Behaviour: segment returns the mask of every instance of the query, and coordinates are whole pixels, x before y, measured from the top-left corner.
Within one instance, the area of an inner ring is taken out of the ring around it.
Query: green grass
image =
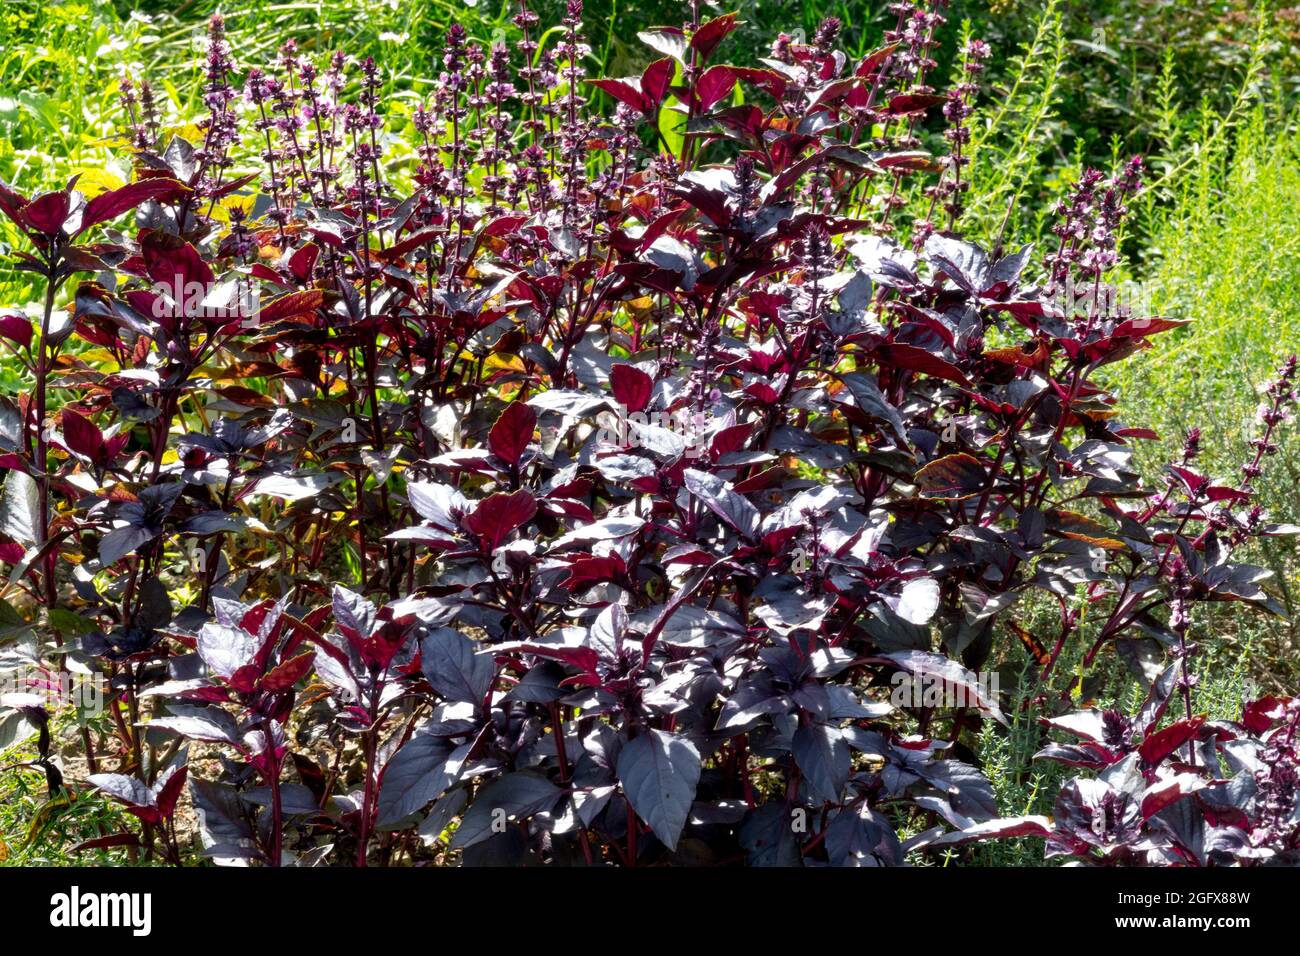
[[[35,759],[36,753],[24,744],[0,754],[0,765],[8,769],[0,774],[0,866],[58,866],[121,865],[130,861],[126,850],[120,849],[102,849],[74,852],[72,848],[85,841],[135,827],[130,816],[91,789],[84,787],[49,797],[43,770],[15,764],[25,764]]]
[[[73,849],[87,841],[124,832],[140,834],[140,820],[84,781],[88,773],[81,741],[83,722],[96,743],[100,772],[118,772],[120,762],[104,742],[113,740],[112,720],[107,712],[79,712],[74,705],[67,703],[51,708],[51,761],[63,774],[65,787],[50,793],[44,770],[37,764],[36,739],[15,740],[13,734],[0,735],[0,771],[0,866],[110,866],[163,865],[160,856],[144,860],[134,848],[119,847]],[[182,856],[188,865],[203,865],[191,825],[193,818],[186,802],[178,815]]]
[[[1052,815],[1056,795],[1069,779],[1093,774],[1052,761],[1032,759],[1050,739],[1073,740],[1067,734],[1048,732],[1038,721],[1045,713],[1041,707],[1025,709],[1025,703],[1039,688],[1034,684],[1038,669],[1017,649],[996,666],[1009,693],[1004,709],[1010,723],[1007,728],[986,720],[975,743],[981,766],[992,784],[1000,814],[1005,817],[1025,815]],[[1244,615],[1228,629],[1223,611],[1208,611],[1203,605],[1195,607],[1193,631],[1202,650],[1192,659],[1192,670],[1200,678],[1193,695],[1193,711],[1215,720],[1240,720],[1242,703],[1259,695],[1252,675],[1262,662],[1254,652],[1269,636],[1262,615]],[[1100,655],[1082,683],[1089,690],[1076,704],[1113,708],[1130,715],[1138,713],[1148,692],[1145,683],[1136,679],[1110,647]],[[1040,866],[1053,861],[1045,859],[1046,840],[1039,838],[1022,838],[975,844],[967,851],[964,866]],[[1017,608],[1022,623],[1034,633],[1047,635],[1059,626],[1055,601],[1032,593]],[[1051,684],[1059,688],[1079,667],[1085,649],[1095,636],[1099,622],[1091,622],[1078,632],[1064,650]],[[1165,718],[1166,722],[1182,717],[1181,703],[1173,705]]]
[[[1044,196],[1053,186],[1043,172],[1051,168],[1049,155],[1057,136],[1060,85],[1069,47],[1059,0],[1047,0],[1037,15],[1028,37],[1009,59],[1000,86],[1000,96],[976,115],[972,130],[970,179],[973,185],[963,223],[972,238],[992,246],[1002,237],[1018,242],[1029,241],[1041,233],[1041,212],[1045,207]]]
[[[1207,149],[1179,185],[1172,204],[1151,215],[1146,263],[1132,270],[1151,313],[1190,319],[1190,325],[1156,338],[1152,351],[1118,366],[1110,373],[1129,419],[1157,429],[1163,441],[1145,444],[1140,455],[1148,473],[1173,455],[1189,427],[1204,429],[1202,470],[1234,481],[1251,452],[1248,442],[1256,433],[1255,413],[1260,401],[1259,391],[1285,357],[1300,348],[1300,317],[1294,304],[1300,300],[1300,139],[1294,115],[1257,106],[1222,150]],[[1300,436],[1293,421],[1284,426],[1280,453],[1266,462],[1267,472],[1256,484],[1273,521],[1295,521],[1300,514]],[[1295,626],[1274,619],[1260,637],[1259,657],[1268,671],[1255,675],[1265,685],[1295,684],[1300,672],[1294,651]],[[1294,538],[1277,538],[1258,548],[1253,558],[1273,568],[1278,595],[1294,617],[1300,579],[1300,564]],[[1223,615],[1226,628],[1250,611]]]
[[[1181,28],[1176,13],[1187,4],[1110,0],[1097,6],[1094,22],[1059,0],[1002,3],[1019,17],[1018,41],[990,82],[998,93],[974,122],[971,204],[963,223],[973,237],[990,244],[1004,235],[1006,247],[1051,242],[1049,208],[1086,164],[1115,165],[1132,152],[1142,152],[1148,168],[1146,193],[1134,204],[1123,249],[1129,257],[1114,279],[1136,292],[1134,307],[1148,314],[1190,319],[1190,326],[1155,337],[1152,349],[1104,370],[1126,423],[1154,427],[1163,439],[1137,446],[1143,473],[1152,477],[1177,453],[1187,429],[1198,425],[1205,434],[1200,468],[1235,483],[1256,431],[1257,390],[1300,345],[1300,149],[1291,20],[1270,18],[1265,4],[1227,3],[1200,6]],[[1300,683],[1296,625],[1232,604],[1213,615],[1210,641],[1236,647],[1249,635],[1255,649],[1253,679],[1274,692]],[[1293,422],[1282,434],[1282,449],[1256,484],[1273,521],[1293,522],[1300,518],[1300,438]],[[1300,556],[1295,539],[1279,538],[1253,548],[1246,558],[1274,569],[1272,586],[1292,618],[1300,608]],[[1146,13],[1145,28],[1171,41],[1161,49],[1122,28],[1125,9]],[[1107,51],[1097,51],[1085,42],[1090,22],[1106,30]],[[1079,72],[1095,60],[1109,90]],[[1190,27],[1208,14],[1218,17],[1200,38]],[[1208,83],[1207,57],[1217,64],[1218,82]],[[1224,25],[1232,12],[1235,41]],[[1081,104],[1091,92],[1096,108]]]

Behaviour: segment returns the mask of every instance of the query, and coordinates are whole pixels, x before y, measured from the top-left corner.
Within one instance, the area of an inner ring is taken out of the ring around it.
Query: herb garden
[[[1298,161],[1289,14],[1246,5],[998,3],[813,4],[793,12],[692,3],[589,8],[572,1],[404,14],[399,4],[342,4],[315,25],[265,12],[215,11],[201,20],[106,7],[89,20],[22,5],[5,14],[0,96],[0,385],[0,862],[177,866],[1256,866],[1300,864],[1300,682],[1290,622],[1297,579],[1295,438]]]

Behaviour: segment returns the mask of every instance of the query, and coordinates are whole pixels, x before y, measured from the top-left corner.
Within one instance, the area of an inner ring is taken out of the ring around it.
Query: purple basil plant
[[[82,735],[90,782],[126,805],[140,827],[95,841],[180,863],[186,837],[217,862],[251,864],[894,865],[945,846],[993,835],[1046,834],[1052,852],[1111,862],[1285,862],[1295,855],[1295,702],[1276,698],[1248,705],[1240,723],[1209,722],[1192,711],[1197,659],[1189,606],[1233,600],[1275,611],[1262,571],[1233,558],[1252,538],[1289,532],[1255,506],[1253,485],[1295,398],[1294,358],[1271,389],[1255,457],[1236,484],[1195,471],[1196,436],[1162,483],[1144,484],[1132,458],[1150,430],[1125,424],[1098,374],[1179,321],[1062,304],[1062,288],[1098,288],[1118,259],[1115,234],[1141,181],[1141,161],[1085,174],[1057,211],[1054,249],[985,249],[960,236],[985,43],[969,42],[952,71],[934,60],[944,4],[899,3],[882,46],[856,61],[837,48],[841,23],[827,19],[808,43],[782,34],[758,68],[729,66],[724,51],[736,14],[705,19],[693,1],[684,24],[641,33],[649,52],[638,76],[589,78],[580,0],[553,31],[521,4],[515,46],[481,43],[453,24],[427,96],[409,116],[392,114],[383,64],[283,48],[271,63],[243,64],[212,19],[195,141],[167,132],[148,84],[123,86],[133,182],[87,199],[76,186],[32,198],[0,187],[0,209],[28,238],[17,264],[45,282],[40,328],[6,311],[0,332],[36,382],[32,393],[0,401],[4,483],[0,559],[52,668],[79,661],[106,680],[108,722]],[[1019,601],[1060,606],[1060,632],[1036,654],[1036,708],[1076,740],[1042,755],[1097,772],[1063,789],[1054,819],[1003,820],[972,743],[982,724],[1006,719],[982,673],[1015,638]],[[1167,656],[1142,715],[1063,714],[1056,664],[1068,646],[1089,666],[1138,634]],[[1083,635],[1078,593],[1106,622]],[[177,829],[180,804],[201,810],[193,835]],[[900,681],[939,692],[900,698]]]

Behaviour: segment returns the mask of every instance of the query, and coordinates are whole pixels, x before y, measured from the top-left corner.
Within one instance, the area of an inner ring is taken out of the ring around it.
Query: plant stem
[[[48,541],[50,521],[50,483],[48,475],[48,446],[45,420],[47,409],[47,384],[51,361],[49,334],[58,287],[57,273],[59,253],[57,244],[50,253],[46,278],[46,291],[42,316],[36,378],[36,418],[35,467],[38,477],[39,503],[39,521],[35,530],[37,548],[41,547]],[[43,571],[42,576],[44,605],[53,609],[57,603],[57,591],[55,579],[56,554],[48,553],[42,557]]]

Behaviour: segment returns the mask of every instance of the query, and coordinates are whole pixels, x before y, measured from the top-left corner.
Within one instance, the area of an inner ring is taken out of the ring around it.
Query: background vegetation
[[[1011,247],[1041,239],[1052,205],[1087,164],[1107,166],[1135,151],[1148,158],[1149,182],[1125,241],[1127,293],[1148,302],[1151,312],[1196,320],[1159,339],[1157,360],[1119,365],[1114,384],[1164,439],[1143,449],[1150,465],[1170,458],[1189,426],[1204,426],[1221,440],[1206,448],[1206,470],[1231,476],[1245,457],[1261,382],[1300,339],[1300,136],[1294,102],[1299,85],[1300,8],[1266,3],[1183,0],[960,0],[951,4],[945,42],[951,50],[968,34],[986,39],[994,52],[974,129],[972,177],[979,183],[966,222],[970,238]],[[513,4],[494,0],[337,0],[315,3],[106,3],[11,0],[0,7],[0,178],[29,193],[58,185],[74,174],[106,188],[121,184],[129,172],[107,157],[122,123],[116,94],[121,73],[156,79],[170,122],[181,127],[196,114],[204,20],[217,9],[226,15],[236,57],[245,64],[267,61],[286,37],[308,50],[342,49],[354,56],[375,55],[385,67],[386,96],[414,107],[431,88],[445,26],[458,21],[474,36],[513,37]],[[1208,653],[1227,663],[1198,689],[1200,708],[1221,717],[1234,714],[1244,682],[1293,691],[1300,682],[1295,625],[1227,613],[1199,623]],[[90,795],[50,808],[37,778],[0,773],[0,863],[69,863],[47,847],[71,845],[112,827],[117,810]],[[776,32],[812,29],[827,14],[844,20],[844,48],[859,53],[876,46],[889,18],[886,4],[799,0],[741,0],[723,5],[739,11],[746,24],[731,42],[735,61],[758,60]],[[649,24],[680,22],[680,5],[668,0],[588,0],[584,17],[595,53],[609,75],[637,74],[648,58],[633,34]],[[1009,733],[987,731],[982,755],[1005,813],[1043,812],[1054,789],[1028,769],[1036,735],[1018,726]],[[1262,485],[1264,502],[1277,520],[1295,520],[1300,511],[1295,429]],[[1292,544],[1279,540],[1267,558],[1289,613],[1300,597],[1300,562]],[[29,279],[9,268],[7,223],[0,228],[0,303],[20,305],[33,297]],[[1028,842],[1017,850],[1000,845],[985,852],[989,863],[1032,862],[1041,851]],[[544,22],[558,22],[561,3],[534,3]],[[0,390],[19,388],[16,371],[0,362]],[[98,850],[74,859],[87,864],[121,857]],[[23,759],[12,748],[0,756],[0,766]],[[61,838],[35,839],[53,826]],[[1008,207],[1031,212],[1009,220]]]

